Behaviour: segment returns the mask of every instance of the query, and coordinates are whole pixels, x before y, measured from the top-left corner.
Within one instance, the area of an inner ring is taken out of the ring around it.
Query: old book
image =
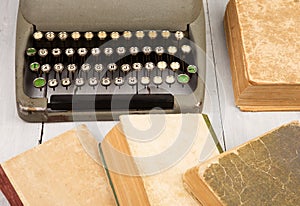
[[[300,87],[300,54],[300,37],[299,33],[300,25],[300,2],[297,0],[255,0],[251,1],[245,0],[230,0],[225,13],[224,22],[227,44],[230,57],[232,78],[236,105],[243,111],[268,111],[291,110],[300,110],[300,95],[299,91]]]
[[[248,205],[297,206],[300,202],[300,122],[292,122],[255,139],[243,145],[209,160],[187,171],[184,176],[184,181],[188,188],[203,205],[221,206],[226,205]]]

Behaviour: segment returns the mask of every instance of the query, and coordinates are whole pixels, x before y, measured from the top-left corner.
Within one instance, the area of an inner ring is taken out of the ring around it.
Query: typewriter
[[[202,1],[198,0],[179,1],[163,0],[135,0],[111,1],[95,0],[88,3],[82,0],[64,1],[21,0],[18,13],[16,40],[16,98],[19,117],[27,121],[34,122],[76,121],[89,120],[108,120],[117,119],[120,114],[157,112],[174,113],[201,112],[204,95],[205,59],[205,25]]]

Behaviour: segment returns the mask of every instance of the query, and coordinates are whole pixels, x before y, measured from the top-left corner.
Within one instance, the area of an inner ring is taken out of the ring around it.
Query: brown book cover
[[[292,206],[298,206],[300,202],[300,122],[292,122],[244,144],[243,145],[209,160],[187,171],[184,176],[184,181],[187,187],[200,202],[204,205],[222,206],[227,205],[229,206],[234,205],[253,205]]]
[[[267,111],[290,110],[300,110],[300,95],[299,91],[300,87],[300,54],[300,38],[299,34],[300,10],[300,2],[297,0],[255,0],[251,1],[247,0],[230,0],[227,7],[224,20],[225,31],[228,49],[230,57],[232,78],[236,105],[242,110],[247,111]]]

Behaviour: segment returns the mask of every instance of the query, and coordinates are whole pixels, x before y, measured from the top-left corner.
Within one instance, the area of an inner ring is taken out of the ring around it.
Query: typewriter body
[[[125,0],[121,1],[115,0],[108,1],[98,0],[87,1],[81,0],[66,1],[54,0],[49,1],[35,0],[21,0],[18,13],[16,40],[16,97],[18,113],[21,118],[27,121],[36,122],[72,121],[95,120],[107,120],[118,119],[120,114],[158,112],[173,113],[197,113],[202,111],[202,105],[204,94],[206,57],[205,52],[205,22],[202,1],[198,0]]]

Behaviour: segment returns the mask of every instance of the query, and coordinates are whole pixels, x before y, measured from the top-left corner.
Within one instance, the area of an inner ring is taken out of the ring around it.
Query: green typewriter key
[[[171,84],[175,83],[175,77],[171,75],[169,75],[165,78],[167,79],[165,80],[167,84]]]
[[[144,76],[142,77],[141,78],[141,84],[145,86],[150,84],[150,78],[148,76]]]
[[[68,78],[63,78],[61,81],[62,86],[67,87],[71,85],[71,80]]]
[[[98,85],[98,81],[96,77],[92,77],[88,79],[90,80],[88,82],[90,86],[94,86],[93,87]]]
[[[152,30],[148,32],[148,35],[150,39],[156,39],[158,35],[157,36],[157,32],[158,31]]]
[[[119,32],[112,32],[110,36],[113,40],[117,40],[121,37],[120,36]]]
[[[190,77],[186,74],[180,74],[179,76],[178,74],[177,81],[182,84],[186,84],[190,81]]]
[[[79,56],[83,57],[87,55],[88,51],[86,48],[79,48],[77,52]]]
[[[198,71],[197,66],[193,65],[189,65],[187,68],[188,73],[193,74],[197,73],[197,69]]]
[[[98,38],[101,40],[105,40],[107,36],[107,33],[104,31],[99,31],[98,34]]]
[[[174,56],[177,52],[177,47],[173,46],[169,46],[168,48],[168,52],[169,54]]]
[[[87,72],[91,70],[91,65],[87,63],[83,63],[85,64],[82,64],[81,69],[83,72]]]
[[[30,70],[34,72],[35,72],[39,71],[40,67],[40,64],[38,62],[34,62],[30,64]]]
[[[49,41],[53,41],[55,38],[55,33],[53,32],[47,32],[45,35],[46,39]]]
[[[137,47],[130,47],[130,54],[134,56],[138,54],[139,52],[139,48]]]
[[[155,64],[152,62],[147,62],[145,65],[146,70],[151,71],[155,68]]]
[[[34,39],[39,41],[40,40],[43,38],[43,33],[39,31],[35,32],[34,31],[33,37]]]
[[[72,73],[75,73],[77,70],[77,65],[75,64],[71,64],[67,65],[67,70]]]
[[[124,47],[118,47],[116,50],[117,54],[120,56],[121,56],[125,55],[126,51],[126,48]]]
[[[157,68],[158,66],[159,70],[163,71],[164,70],[167,68],[167,63],[165,61],[161,61],[157,63]]]
[[[57,79],[49,79],[48,81],[48,85],[50,88],[54,88],[58,86],[58,82]]]
[[[101,52],[100,49],[101,48],[92,48],[91,51],[92,55],[95,57],[99,56]]]
[[[44,58],[45,57],[48,55],[48,50],[46,49],[40,49],[38,53],[40,57]]]
[[[42,88],[46,85],[46,81],[45,78],[41,77],[34,79],[33,83],[34,87],[38,88]]]
[[[113,63],[111,63],[107,65],[107,69],[112,72],[112,71],[116,71],[118,67],[117,64]]]
[[[72,48],[67,48],[65,51],[66,56],[69,57],[73,57],[75,53],[75,50]]]
[[[85,39],[89,41],[93,39],[94,35],[92,32],[86,32],[84,35]]]
[[[35,56],[35,55],[37,52],[35,48],[28,48],[26,51],[27,56],[31,56],[29,57]]]
[[[83,78],[76,78],[75,83],[75,84],[77,87],[81,87],[84,86],[85,82]]]
[[[134,70],[139,71],[141,70],[143,66],[142,65],[141,63],[134,63],[132,67],[133,67]]]
[[[78,41],[79,40],[81,36],[80,32],[72,32],[71,36],[74,41]]]
[[[192,49],[191,46],[187,45],[183,45],[181,48],[182,52],[185,54],[189,54],[190,53]]]
[[[44,64],[43,66],[42,64],[41,71],[45,73],[49,73],[51,70],[51,66],[48,64]]]
[[[103,65],[101,64],[95,64],[94,69],[96,72],[99,72],[103,71]]]
[[[184,33],[182,31],[178,31],[175,33],[175,37],[178,41],[183,39],[184,37]]]
[[[128,80],[128,84],[131,86],[133,86],[137,84],[137,78],[135,77],[129,77]]]
[[[144,31],[136,31],[135,36],[136,34],[137,39],[141,39],[140,40],[144,38],[145,34]]]
[[[131,68],[129,64],[124,64],[121,66],[121,70],[124,72],[128,72],[132,69]]]
[[[68,37],[68,33],[66,32],[59,32],[58,36],[61,41],[65,41]]]
[[[57,57],[61,55],[61,49],[59,48],[56,48],[52,49],[52,55],[55,57]]]
[[[142,50],[145,55],[148,55],[152,52],[152,48],[149,46],[145,46],[145,48],[144,46]]]
[[[132,38],[132,32],[130,31],[124,31],[123,34],[124,39],[129,40]]]
[[[109,77],[105,77],[101,79],[101,84],[104,86],[109,86],[111,83],[111,81]]]
[[[168,39],[169,38],[171,34],[170,31],[166,30],[164,30],[161,32],[161,36],[165,39]]]
[[[111,48],[105,48],[104,50],[104,54],[107,56],[111,56],[113,53],[113,49]]]
[[[123,77],[116,77],[114,82],[116,86],[120,86],[124,85],[124,81]]]
[[[172,62],[170,65],[171,69],[175,72],[180,69],[180,63],[178,62]]]
[[[156,85],[160,85],[164,82],[163,81],[161,76],[155,76],[153,79],[153,83]]]
[[[164,48],[160,46],[159,46],[155,48],[155,51],[157,55],[162,56],[160,55],[164,54]]]
[[[62,72],[64,69],[64,65],[61,63],[57,63],[59,64],[55,64],[54,67],[54,71],[58,73],[62,73]]]

